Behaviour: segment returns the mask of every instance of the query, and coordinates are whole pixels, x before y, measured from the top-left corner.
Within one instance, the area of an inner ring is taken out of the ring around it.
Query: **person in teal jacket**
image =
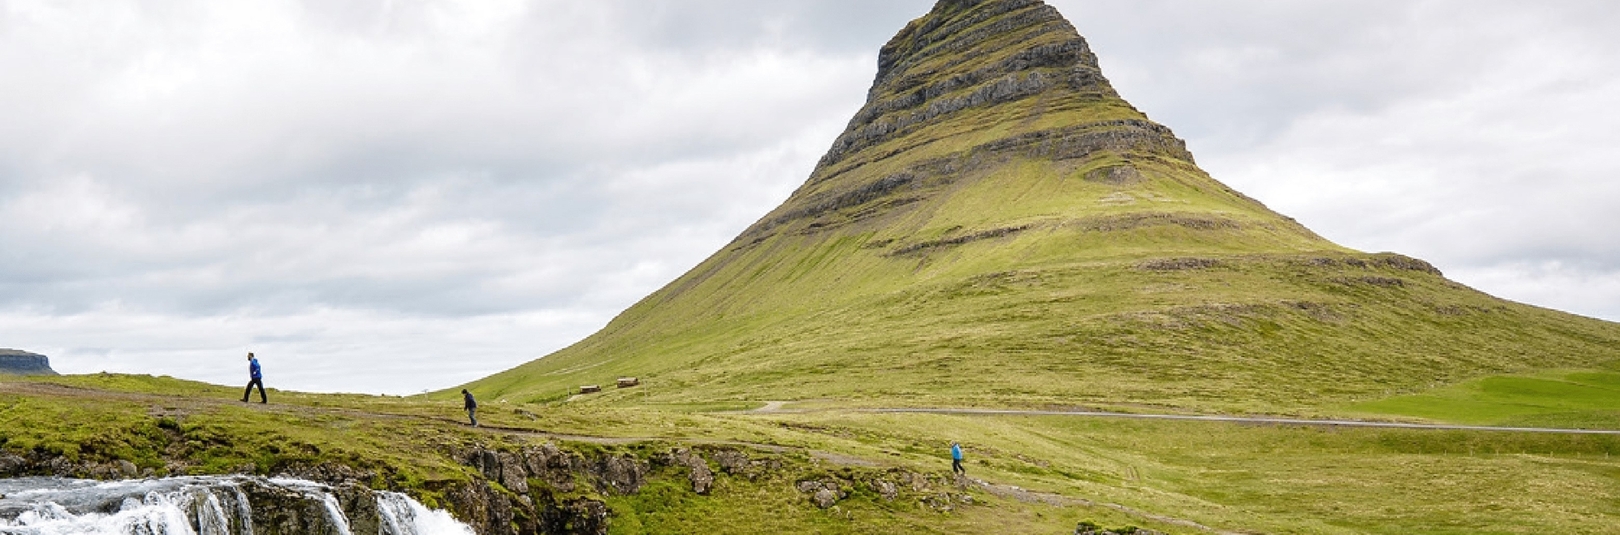
[[[963,453],[959,444],[959,443],[953,441],[951,444],[952,468],[953,473],[958,474],[965,475],[965,470],[961,463],[963,459]]]

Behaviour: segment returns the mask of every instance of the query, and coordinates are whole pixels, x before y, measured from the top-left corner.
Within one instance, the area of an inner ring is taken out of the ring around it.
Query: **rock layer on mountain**
[[[523,400],[559,399],[579,384],[597,384],[617,376],[640,376],[651,391],[608,392],[591,399],[657,399],[675,401],[833,399],[849,403],[1004,405],[1149,404],[1209,410],[1293,411],[1421,388],[1483,374],[1595,365],[1620,360],[1620,329],[1617,325],[1496,299],[1448,280],[1427,262],[1391,253],[1367,254],[1339,246],[1210,177],[1198,167],[1182,140],[1122,99],[1104,76],[1089,45],[1055,9],[1036,0],[942,0],[883,45],[867,100],[793,195],[695,268],[628,309],[598,333],[564,350],[474,383],[482,391]]]

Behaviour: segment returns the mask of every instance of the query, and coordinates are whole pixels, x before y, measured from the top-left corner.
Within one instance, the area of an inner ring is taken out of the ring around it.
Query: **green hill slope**
[[[1338,246],[1206,175],[1175,136],[1121,99],[1102,75],[1087,44],[1055,10],[1035,0],[943,0],[884,45],[869,99],[793,196],[688,273],[628,309],[597,334],[561,351],[471,384],[485,396],[527,401],[561,397],[576,387],[634,375],[649,383],[634,399],[675,402],[830,399],[849,404],[1113,405],[1144,403],[1202,410],[1295,412],[1406,393],[1477,376],[1552,368],[1589,368],[1620,360],[1620,325],[1500,300],[1449,281],[1426,262],[1393,254],[1366,254]],[[610,391],[599,398],[612,401],[632,394]]]

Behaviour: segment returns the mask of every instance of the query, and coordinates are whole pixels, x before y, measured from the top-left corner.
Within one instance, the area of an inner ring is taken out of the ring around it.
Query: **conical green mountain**
[[[1088,45],[1056,10],[1036,0],[941,0],[929,14],[911,22],[883,47],[868,99],[798,191],[706,261],[624,312],[603,330],[564,350],[472,384],[487,396],[530,400],[559,398],[583,384],[609,384],[618,376],[640,376],[649,388],[607,392],[596,398],[684,402],[827,399],[855,404],[1098,405],[1143,403],[1215,410],[1291,410],[1414,390],[1474,376],[1559,367],[1591,367],[1620,359],[1620,325],[1499,300],[1449,281],[1426,262],[1393,254],[1364,254],[1334,244],[1206,175],[1176,136],[1122,100],[1102,74]]]

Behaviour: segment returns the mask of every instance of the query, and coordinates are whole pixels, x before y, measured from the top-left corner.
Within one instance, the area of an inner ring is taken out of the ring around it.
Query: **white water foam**
[[[0,534],[36,535],[252,535],[252,505],[240,484],[266,485],[294,491],[320,504],[332,529],[340,535],[354,535],[335,495],[324,485],[302,480],[280,479],[271,480],[237,477],[184,477],[99,483],[90,481],[53,478],[0,479]],[[379,491],[373,493],[377,503],[379,535],[474,535],[473,530],[444,511],[429,509],[404,494]]]
[[[468,526],[455,520],[447,511],[429,509],[420,503],[401,493],[378,491],[377,500],[381,529],[388,535],[475,535],[474,531]]]

